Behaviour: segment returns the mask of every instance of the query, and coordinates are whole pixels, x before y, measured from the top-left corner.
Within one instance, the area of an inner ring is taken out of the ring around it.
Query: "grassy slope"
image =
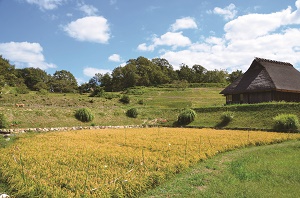
[[[141,88],[131,89],[129,93],[131,100],[130,104],[126,105],[119,102],[119,98],[108,99],[102,98],[92,98],[87,95],[71,94],[54,94],[40,95],[35,92],[29,94],[21,95],[10,94],[9,90],[0,96],[0,111],[5,114],[9,122],[17,124],[16,126],[10,126],[19,128],[30,127],[50,127],[73,126],[106,125],[122,125],[141,124],[145,123],[150,124],[157,124],[151,121],[161,117],[169,121],[165,125],[172,126],[177,119],[178,115],[183,108],[194,108],[197,112],[197,116],[195,120],[190,126],[203,127],[215,127],[221,122],[220,117],[223,112],[230,111],[234,112],[234,120],[223,128],[247,128],[272,129],[273,122],[273,118],[280,113],[292,113],[300,116],[300,103],[273,103],[253,105],[240,105],[224,106],[225,98],[219,93],[223,88],[213,87],[207,88],[188,88],[184,90],[179,90],[175,88]],[[82,107],[87,107],[91,109],[95,116],[94,121],[87,123],[81,123],[74,118],[74,111]],[[137,108],[139,113],[138,119],[134,119],[126,117],[125,112],[132,107]],[[14,107],[16,103],[24,103],[26,107],[22,108]],[[120,97],[121,93],[113,93],[115,95]]]
[[[0,112],[4,113],[10,123],[16,123],[19,125],[13,127],[23,128],[24,127],[49,127],[72,126],[84,126],[93,124],[98,125],[121,125],[140,124],[158,118],[165,118],[169,120],[176,120],[178,110],[187,107],[194,107],[218,105],[222,105],[224,98],[219,93],[222,88],[202,88],[188,89],[181,91],[173,88],[143,88],[142,94],[130,94],[131,102],[127,106],[119,102],[119,98],[108,99],[102,98],[92,98],[87,95],[71,94],[54,94],[40,95],[35,92],[31,92],[25,95],[21,94],[15,95],[5,91],[0,98]],[[95,119],[89,123],[81,123],[74,118],[74,111],[82,107],[89,107],[95,115]],[[125,112],[131,107],[136,107],[139,111],[139,115],[137,119],[133,119],[126,117]],[[14,107],[16,103],[24,103],[26,107],[22,108]],[[113,93],[116,95],[121,95],[121,93]],[[144,104],[138,104],[142,100]]]
[[[298,167],[300,163],[300,141],[290,141],[284,143],[266,146],[254,147],[233,151],[219,155],[202,163],[181,174],[174,179],[148,192],[144,197],[230,197],[297,197],[300,193],[299,184],[300,186],[300,171]]]

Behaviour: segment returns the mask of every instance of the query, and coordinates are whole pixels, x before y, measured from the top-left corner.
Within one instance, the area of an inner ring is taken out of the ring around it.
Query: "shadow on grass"
[[[223,120],[216,125],[215,124],[215,128],[223,128],[227,126],[230,122],[232,120],[225,119]]]

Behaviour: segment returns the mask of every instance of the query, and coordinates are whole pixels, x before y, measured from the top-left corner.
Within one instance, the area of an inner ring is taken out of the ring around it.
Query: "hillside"
[[[187,88],[183,90],[175,88],[153,88],[138,87],[122,92],[115,92],[109,93],[104,97],[90,97],[86,94],[81,95],[77,94],[42,93],[32,91],[27,94],[16,94],[11,90],[6,90],[1,94],[0,101],[0,112],[6,116],[11,128],[59,127],[84,126],[89,126],[93,125],[102,126],[115,125],[113,126],[123,125],[162,124],[168,126],[172,126],[181,110],[185,108],[193,108],[197,113],[197,118],[188,126],[199,127],[247,128],[272,129],[273,117],[281,113],[292,113],[300,116],[300,104],[296,103],[271,103],[251,105],[236,105],[224,106],[225,98],[218,93],[224,88],[220,87]],[[75,119],[74,114],[75,110],[83,107],[90,108],[95,117],[92,122],[83,123]],[[221,114],[228,111],[234,113],[234,120],[224,127],[220,125],[220,118]],[[136,108],[139,114],[137,118],[130,118],[126,116],[126,111],[131,108]],[[125,94],[130,98],[130,104],[124,104],[119,101],[120,97]],[[24,107],[17,107],[18,102],[24,104]]]

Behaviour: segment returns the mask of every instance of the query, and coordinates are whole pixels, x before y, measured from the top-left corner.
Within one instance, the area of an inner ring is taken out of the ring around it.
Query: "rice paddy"
[[[0,167],[0,181],[7,184],[10,195],[17,197],[120,197],[137,197],[148,190],[155,187],[188,168],[219,153],[247,146],[277,143],[291,139],[300,139],[300,134],[279,133],[252,131],[174,128],[136,128],[134,129],[115,129],[83,130],[64,132],[54,132],[26,135],[21,135],[15,143],[0,149],[1,156]]]

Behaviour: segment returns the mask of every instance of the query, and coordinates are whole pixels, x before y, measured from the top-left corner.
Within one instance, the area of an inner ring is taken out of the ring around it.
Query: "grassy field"
[[[103,125],[126,125],[147,123],[158,118],[164,118],[174,123],[180,110],[187,107],[193,108],[207,106],[223,105],[224,99],[219,93],[222,88],[211,88],[190,88],[183,90],[179,90],[175,88],[142,88],[127,92],[131,100],[130,104],[124,104],[118,101],[123,93],[109,93],[112,97],[112,99],[99,98],[95,97],[88,97],[88,95],[70,94],[62,94],[50,93],[46,95],[41,95],[36,92],[31,92],[28,94],[13,94],[6,92],[0,96],[0,112],[4,113],[11,124],[15,124],[11,127],[27,128],[38,127],[51,127],[74,126]],[[74,114],[75,110],[84,107],[90,108],[95,116],[94,121],[87,123],[83,123],[75,119]],[[134,107],[139,110],[139,115],[137,119],[128,118],[124,113],[129,109]],[[17,102],[25,104],[24,108],[16,107]]]
[[[0,112],[5,114],[10,125],[9,128],[29,128],[62,127],[85,126],[97,125],[104,126],[112,125],[116,126],[121,125],[158,125],[173,126],[176,121],[179,114],[184,108],[192,108],[197,112],[197,116],[194,121],[188,126],[199,127],[218,127],[231,129],[240,128],[248,128],[272,130],[274,122],[273,118],[281,113],[289,113],[294,114],[300,117],[300,103],[294,103],[274,102],[262,104],[224,105],[226,99],[218,93],[223,89],[218,87],[188,88],[184,90],[180,90],[175,88],[151,88],[140,87],[130,89],[124,93],[109,93],[110,97],[104,98],[88,97],[88,95],[72,94],[64,94],[50,93],[46,95],[42,95],[37,92],[31,92],[28,94],[13,94],[8,91],[0,96]],[[75,119],[74,114],[77,109],[84,107],[90,108],[95,118],[93,121],[85,123],[79,121]],[[225,125],[220,125],[222,112],[233,112],[234,117],[232,121]],[[126,111],[131,108],[136,108],[139,114],[137,118],[133,119],[126,116]],[[129,95],[130,99],[130,104],[123,104],[119,100],[123,94]],[[23,103],[26,107],[15,107],[16,103]],[[167,122],[162,123],[158,120],[166,120]]]
[[[1,156],[0,167],[0,192],[5,192],[16,197],[130,197],[137,197],[148,190],[157,186],[171,179],[177,174],[216,154],[252,145],[262,145],[281,142],[291,139],[300,139],[300,134],[274,133],[269,132],[237,131],[205,129],[170,128],[144,128],[142,129],[120,129],[86,130],[65,132],[31,133],[17,136],[17,140],[12,144],[4,146],[0,149]],[[0,142],[5,143],[6,139]]]
[[[233,151],[220,155],[201,163],[179,175],[174,179],[150,191],[142,197],[160,198],[161,197],[239,197],[286,197],[295,198],[299,196],[300,192],[300,172],[299,168],[300,160],[300,141],[289,141],[284,143],[272,145],[256,147],[252,147],[240,150]]]

